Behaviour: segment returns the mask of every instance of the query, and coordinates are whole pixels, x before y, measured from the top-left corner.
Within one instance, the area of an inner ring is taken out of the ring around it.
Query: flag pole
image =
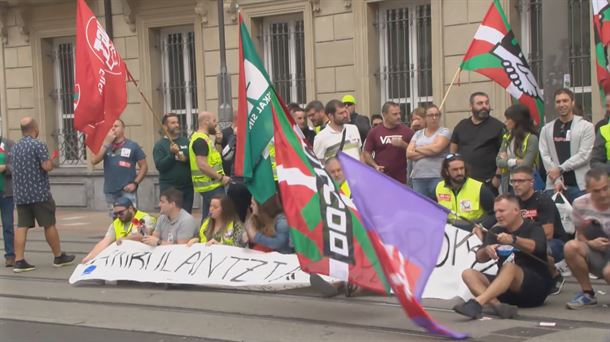
[[[174,142],[164,125],[163,125],[161,121],[157,116],[150,103],[143,93],[143,92],[131,74],[126,65],[125,67],[128,78],[134,85],[143,99],[147,106],[150,112],[156,121],[160,126],[162,128],[165,135],[168,139],[170,143],[170,144],[174,144]]]
[[[461,70],[461,67],[458,67],[452,80],[439,107],[439,111],[441,111],[453,85],[458,77]]]

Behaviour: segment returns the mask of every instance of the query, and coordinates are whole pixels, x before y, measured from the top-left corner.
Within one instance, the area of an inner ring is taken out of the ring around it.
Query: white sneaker
[[[589,278],[593,280],[600,279],[601,279],[601,278],[593,274],[589,273]]]
[[[568,277],[572,275],[572,274],[565,260],[565,259],[555,264],[556,269],[560,272],[563,277]]]

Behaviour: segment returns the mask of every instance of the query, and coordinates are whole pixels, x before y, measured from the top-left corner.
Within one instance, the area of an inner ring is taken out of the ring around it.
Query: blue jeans
[[[200,193],[202,197],[202,204],[201,211],[202,213],[201,224],[203,224],[203,221],[208,217],[210,204],[212,199],[215,195],[225,193],[225,189],[224,186],[221,186],[217,188],[206,192],[202,192]]]
[[[435,193],[437,184],[441,181],[441,178],[412,178],[412,184],[413,190],[423,195],[428,197],[434,201],[436,201],[436,195]]]
[[[0,194],[0,211],[3,230],[4,247],[5,251],[5,257],[15,257],[14,244],[14,203],[13,196],[9,196],[5,197],[4,195]]]
[[[547,240],[547,254],[551,255],[554,259],[555,263],[559,262],[564,259],[564,244],[565,244],[562,240],[556,239],[550,239],[552,240]]]

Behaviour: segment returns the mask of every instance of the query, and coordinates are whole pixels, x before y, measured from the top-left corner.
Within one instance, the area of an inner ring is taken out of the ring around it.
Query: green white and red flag
[[[477,72],[488,77],[506,89],[510,95],[529,108],[532,118],[539,124],[544,123],[544,104],[539,86],[512,31],[506,16],[498,0],[494,0],[479,27],[465,55],[461,65],[461,69]]]
[[[259,203],[263,203],[277,192],[273,175],[272,160],[270,153],[270,149],[273,136],[273,129],[272,108],[281,113],[282,109],[278,103],[276,94],[269,77],[257,53],[246,26],[239,14],[239,72],[236,151],[235,162],[235,174],[244,178],[245,184],[252,195]]]
[[[595,35],[596,68],[597,72],[597,78],[602,96],[602,102],[606,94],[610,94],[610,62],[608,58],[607,48],[610,42],[610,6],[607,0],[592,0],[593,19]]]

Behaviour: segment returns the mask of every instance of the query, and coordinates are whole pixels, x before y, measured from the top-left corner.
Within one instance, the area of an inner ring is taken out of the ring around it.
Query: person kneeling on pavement
[[[242,240],[244,229],[235,210],[232,202],[225,193],[214,195],[210,202],[209,217],[205,219],[199,230],[199,236],[195,237],[188,241],[187,246],[191,246],[195,243],[204,243],[207,245],[219,244],[237,247],[244,247],[248,244]]]
[[[151,246],[178,244],[185,244],[197,234],[198,223],[191,214],[182,208],[183,204],[183,196],[182,192],[174,188],[170,188],[162,193],[159,200],[160,215],[153,233],[142,238],[142,242]]]
[[[597,300],[589,276],[589,272],[596,276],[604,279],[610,285],[610,190],[609,177],[606,171],[600,168],[589,169],[585,176],[585,185],[587,194],[575,199],[573,203],[572,219],[576,230],[576,238],[568,242],[564,247],[565,259],[571,272],[580,285],[581,289],[570,302],[566,303],[567,309],[580,309],[597,304]]]
[[[126,197],[121,197],[113,203],[113,208],[112,212],[114,220],[109,226],[104,238],[96,244],[89,254],[82,259],[82,263],[86,263],[97,256],[103,250],[116,241],[118,245],[122,239],[127,239],[135,241],[141,241],[144,236],[151,234],[155,223],[155,218],[147,213],[136,209],[132,201]]]
[[[497,260],[498,272],[496,276],[490,276],[472,269],[463,270],[462,277],[465,283],[475,298],[454,307],[454,311],[472,319],[482,318],[483,307],[487,306],[492,313],[503,318],[512,318],[517,315],[517,307],[535,307],[543,304],[552,286],[552,278],[546,260],[546,239],[543,229],[533,222],[524,220],[521,215],[518,200],[511,194],[502,194],[495,199],[494,208],[498,225],[493,227],[487,232],[484,243],[476,252],[476,260],[480,263],[485,263],[491,259]]]

